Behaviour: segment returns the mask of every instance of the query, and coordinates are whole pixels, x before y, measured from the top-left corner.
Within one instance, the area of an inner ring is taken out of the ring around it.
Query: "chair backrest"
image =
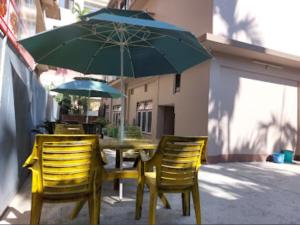
[[[98,136],[94,135],[36,135],[36,142],[38,161],[38,169],[40,180],[39,178],[38,185],[40,186],[39,191],[43,193],[44,196],[50,199],[57,199],[69,198],[73,196],[76,198],[83,196],[91,192],[96,181],[96,177],[100,176],[102,165],[101,165]]]
[[[55,124],[55,129],[54,133],[57,134],[85,134],[84,129],[82,124]]]
[[[197,182],[198,178],[197,179],[198,170],[201,164],[201,154],[205,151],[207,143],[207,137],[191,137],[169,136],[163,136],[160,141],[157,152],[158,156],[158,162],[156,166],[157,174],[156,178],[157,180],[158,187],[166,189],[187,188],[193,186]]]

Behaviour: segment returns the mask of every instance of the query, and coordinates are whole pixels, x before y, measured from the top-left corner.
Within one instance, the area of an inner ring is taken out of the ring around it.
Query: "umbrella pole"
[[[121,63],[120,67],[121,71],[121,90],[122,94],[121,99],[121,113],[120,118],[121,116],[120,127],[120,136],[121,142],[124,138],[124,127],[125,107],[125,103],[124,90],[125,92],[123,76],[124,74],[124,58],[123,60],[124,52],[124,45],[121,44],[120,47],[121,59],[120,57]],[[123,183],[121,179],[119,181],[119,200],[122,201],[123,197]],[[120,170],[124,169],[123,168],[123,153],[124,152],[120,151]]]
[[[120,51],[121,59],[120,57],[121,63],[121,91],[123,95],[121,97],[121,113],[120,118],[121,116],[120,125],[120,139],[123,140],[124,138],[124,129],[125,105],[125,99],[124,94],[125,90],[124,83],[124,58],[123,60],[124,52],[124,45],[120,45]]]
[[[89,106],[88,108],[89,104],[89,101],[91,93],[90,94],[91,90],[89,90],[89,96],[88,97],[86,105],[87,104],[86,120],[86,123],[88,123],[88,112]]]

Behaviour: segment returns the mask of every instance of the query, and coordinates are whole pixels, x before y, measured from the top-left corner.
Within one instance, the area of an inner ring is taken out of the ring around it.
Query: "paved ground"
[[[228,163],[224,164],[219,164],[202,166],[199,175],[199,181],[201,192],[201,205],[203,223],[208,224],[287,224],[300,223],[300,164],[295,164],[291,165],[285,164],[263,163]],[[118,202],[118,193],[112,191],[112,183],[107,183],[104,188],[101,210],[101,224],[146,224],[148,216],[148,203],[149,193],[145,192],[144,210],[142,215],[142,219],[138,221],[134,221],[135,195],[135,182],[128,181],[124,184],[125,192],[125,198],[123,202]],[[30,188],[31,180],[29,179],[12,202],[10,207],[5,214],[0,220],[0,223],[21,224],[29,223],[30,205]],[[88,222],[88,210],[86,205],[82,211],[78,218],[72,221],[68,220],[67,216],[72,208],[73,204],[45,204],[43,208],[41,223],[44,224],[83,224]],[[181,214],[181,200],[180,195],[171,194],[167,195],[172,207],[171,210],[163,209],[159,203],[157,209],[157,224],[190,224],[195,223],[193,209],[190,217],[183,217]]]

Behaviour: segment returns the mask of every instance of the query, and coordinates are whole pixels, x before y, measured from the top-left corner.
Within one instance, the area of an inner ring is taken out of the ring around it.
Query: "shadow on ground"
[[[203,223],[208,224],[218,224],[222,223],[227,224],[277,224],[298,223],[300,220],[300,205],[297,203],[300,196],[300,165],[294,164],[277,164],[269,163],[226,163],[202,166],[199,175],[199,182],[201,193],[201,210]],[[148,212],[149,194],[148,190],[145,190],[142,219],[138,221],[134,220],[135,200],[136,185],[134,181],[124,181],[124,199],[120,203],[118,199],[118,192],[113,191],[113,182],[108,182],[104,185],[102,197],[101,212],[101,224],[146,224],[148,220]],[[29,224],[30,210],[30,184],[31,180],[29,178],[4,215],[1,219],[0,223],[21,224]],[[67,217],[75,204],[45,204],[43,208],[41,224],[55,224],[59,223],[68,224],[79,224],[88,222],[88,208],[86,204],[77,218],[71,222]],[[195,223],[193,205],[191,205],[191,216],[187,217],[182,217],[181,200],[180,195],[172,194],[168,194],[167,196],[171,204],[172,210],[164,209],[159,201],[156,212],[157,224],[191,224]]]

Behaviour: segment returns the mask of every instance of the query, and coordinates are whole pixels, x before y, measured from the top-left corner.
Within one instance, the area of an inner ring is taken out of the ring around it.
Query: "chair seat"
[[[163,185],[163,184],[160,185],[160,189],[164,190],[165,192],[176,193],[181,192],[187,189],[189,189],[194,185],[192,184],[178,184],[174,182],[174,185],[170,186],[170,184]],[[156,172],[146,172],[145,175],[145,181],[149,187],[156,187],[157,184],[156,179]]]

